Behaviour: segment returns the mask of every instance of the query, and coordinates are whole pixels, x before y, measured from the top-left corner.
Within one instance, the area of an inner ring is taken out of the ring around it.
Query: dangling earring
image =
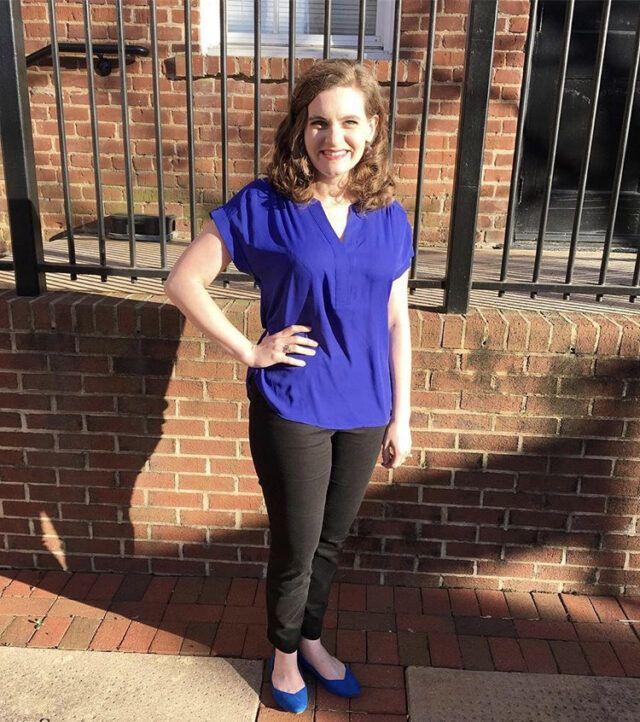
[[[371,146],[371,142],[369,141],[365,141],[365,150],[362,157],[366,158],[370,156],[372,151]]]

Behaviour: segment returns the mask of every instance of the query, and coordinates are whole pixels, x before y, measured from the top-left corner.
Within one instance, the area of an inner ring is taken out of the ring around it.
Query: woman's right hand
[[[272,335],[266,334],[259,344],[253,346],[248,363],[249,367],[263,368],[279,363],[284,363],[296,366],[305,366],[306,362],[300,359],[289,357],[287,353],[294,353],[312,356],[316,354],[315,348],[319,344],[310,338],[296,335],[297,332],[311,332],[311,327],[300,325],[291,325]]]

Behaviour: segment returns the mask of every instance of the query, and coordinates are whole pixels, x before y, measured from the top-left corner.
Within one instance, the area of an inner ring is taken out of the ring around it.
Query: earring
[[[363,154],[364,157],[367,157],[371,155],[372,150],[370,141],[365,141],[365,150]]]

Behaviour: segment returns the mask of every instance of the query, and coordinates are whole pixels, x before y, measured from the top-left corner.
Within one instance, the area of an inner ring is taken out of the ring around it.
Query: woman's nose
[[[329,126],[328,131],[328,138],[333,146],[336,142],[339,144],[343,137],[341,128],[338,124],[334,124]]]

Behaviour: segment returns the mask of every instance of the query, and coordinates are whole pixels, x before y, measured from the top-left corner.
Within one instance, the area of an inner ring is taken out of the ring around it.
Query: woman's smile
[[[321,151],[327,158],[331,159],[335,159],[342,158],[350,152],[346,150],[325,150]]]

